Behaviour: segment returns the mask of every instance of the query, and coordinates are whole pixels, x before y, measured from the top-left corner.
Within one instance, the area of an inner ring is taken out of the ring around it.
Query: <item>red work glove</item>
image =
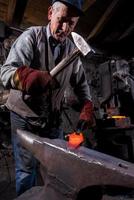
[[[78,130],[82,130],[93,127],[94,125],[95,127],[95,121],[93,111],[93,105],[91,101],[90,100],[86,100],[88,101],[85,101],[84,105],[80,113],[79,122],[78,120],[77,128]]]
[[[53,79],[49,73],[50,72],[45,71],[41,71],[30,68],[26,66],[22,66],[17,69],[13,77],[13,80],[14,88],[24,91],[29,94],[37,94],[45,92],[48,88],[52,88],[51,89],[55,88],[58,84],[55,79]]]

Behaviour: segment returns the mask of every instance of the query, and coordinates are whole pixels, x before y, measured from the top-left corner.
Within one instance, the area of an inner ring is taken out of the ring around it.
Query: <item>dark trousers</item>
[[[32,132],[33,133],[46,137],[53,139],[58,138],[62,138],[63,134],[63,132],[61,129],[53,128],[49,130],[47,130],[40,128],[36,128],[36,132],[35,129],[35,127],[30,126],[29,123],[18,115],[12,112],[11,113],[11,124],[12,142],[14,155],[15,163],[16,183],[16,190],[17,196],[21,194],[32,187],[36,185],[37,173],[37,161],[30,152],[23,147],[21,145],[18,137],[17,136],[16,130],[19,129]]]

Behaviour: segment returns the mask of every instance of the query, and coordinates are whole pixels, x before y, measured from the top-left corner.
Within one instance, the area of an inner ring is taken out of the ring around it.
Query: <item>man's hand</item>
[[[78,120],[77,129],[80,130],[84,130],[88,128],[90,128],[94,126],[95,126],[95,121],[93,111],[93,105],[91,101],[90,100],[86,100],[88,101],[85,101],[84,105],[80,113],[79,122]]]
[[[18,68],[13,76],[13,84],[15,89],[18,89],[23,91],[27,93],[32,95],[35,94],[39,94],[45,92],[48,88],[52,89],[56,88],[56,87],[58,84],[55,79],[53,79],[49,73],[50,72],[45,71],[41,71],[27,67],[28,66],[23,66]]]

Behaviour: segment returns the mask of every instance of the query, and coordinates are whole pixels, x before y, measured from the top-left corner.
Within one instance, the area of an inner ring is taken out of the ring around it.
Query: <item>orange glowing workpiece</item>
[[[77,148],[81,145],[84,140],[84,138],[83,133],[82,133],[75,132],[71,133],[67,135],[68,139],[68,143],[69,147],[73,148]]]

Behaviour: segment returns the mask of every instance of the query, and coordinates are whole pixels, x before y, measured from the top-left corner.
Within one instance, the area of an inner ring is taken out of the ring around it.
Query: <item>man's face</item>
[[[57,41],[62,42],[63,42],[68,35],[73,31],[78,21],[79,17],[72,17],[71,13],[70,15],[69,12],[68,8],[67,6],[63,6],[59,8],[57,9],[59,10],[53,9],[54,8],[50,7],[48,13],[48,18],[50,21],[50,30],[52,35]]]

